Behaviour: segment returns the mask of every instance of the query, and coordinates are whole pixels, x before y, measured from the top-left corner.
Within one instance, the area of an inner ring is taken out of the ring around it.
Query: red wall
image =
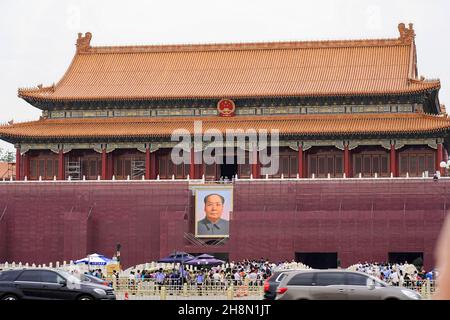
[[[450,180],[441,179],[437,183],[430,179],[377,179],[357,181],[352,180],[269,183],[237,183],[234,193],[234,212],[232,226],[233,236],[230,240],[232,259],[253,258],[265,257],[271,260],[293,259],[296,252],[337,252],[343,267],[361,261],[387,261],[388,252],[423,252],[425,265],[428,269],[434,265],[433,251],[440,228],[450,203]]]
[[[297,252],[337,252],[343,267],[361,261],[386,261],[389,252],[424,252],[425,267],[430,268],[434,265],[433,249],[450,201],[450,180],[441,179],[437,182],[419,179],[383,179],[353,180],[315,180],[286,182],[264,181],[235,183],[234,208],[230,229],[230,240],[223,246],[195,247],[184,240],[184,232],[192,232],[193,221],[192,194],[185,182],[16,182],[0,183],[0,217],[6,207],[5,214],[0,222],[0,261],[42,263],[77,259],[95,251],[112,257],[117,243],[122,245],[121,257],[124,267],[157,259],[175,250],[185,250],[189,252],[227,252],[231,260],[262,257],[272,260],[292,260]]]
[[[67,260],[75,260],[89,253],[97,252],[109,256],[114,255],[117,243],[122,244],[121,257],[124,266],[159,259],[160,244],[171,245],[171,241],[165,240],[173,230],[160,227],[161,217],[169,216],[178,212],[184,212],[189,204],[190,194],[186,183],[95,182],[18,182],[18,183],[0,183],[0,213],[7,204],[6,214],[0,223],[0,240],[7,239],[0,242],[0,261],[38,263],[46,263]],[[160,242],[160,234],[164,239]]]

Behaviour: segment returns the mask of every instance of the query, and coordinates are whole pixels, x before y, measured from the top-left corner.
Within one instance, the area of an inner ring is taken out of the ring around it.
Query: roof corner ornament
[[[92,36],[93,35],[89,32],[86,32],[84,36],[82,36],[82,33],[78,33],[77,44],[76,42],[77,52],[79,53],[86,52],[90,47],[90,43]]]
[[[400,33],[400,35],[399,39],[403,41],[404,43],[408,43],[412,42],[415,38],[415,34],[416,36],[412,23],[409,23],[409,27],[407,28],[404,23],[400,23],[398,26],[398,29]]]
[[[45,120],[49,118],[49,111],[47,110],[43,110],[39,120]]]

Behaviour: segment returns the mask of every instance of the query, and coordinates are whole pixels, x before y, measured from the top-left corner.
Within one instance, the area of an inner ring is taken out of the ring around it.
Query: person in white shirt
[[[249,285],[255,285],[257,279],[257,275],[255,271],[253,270],[248,276],[249,281]]]
[[[241,277],[239,271],[240,270],[236,270],[235,274],[234,272],[234,277],[235,285],[239,285],[241,280]]]
[[[394,286],[398,286],[399,284],[399,277],[397,271],[393,271],[391,274],[391,279],[392,283]]]
[[[213,275],[212,277],[214,282],[214,285],[219,285],[221,281],[221,277],[219,271],[216,271]]]

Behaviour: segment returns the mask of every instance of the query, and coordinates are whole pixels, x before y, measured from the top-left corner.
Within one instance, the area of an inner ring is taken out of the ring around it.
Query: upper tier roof
[[[19,96],[29,100],[60,101],[95,100],[139,100],[156,99],[269,97],[404,94],[420,92],[440,88],[439,80],[429,81],[417,78],[415,45],[414,40],[415,34],[411,23],[409,27],[399,24],[400,37],[396,39],[257,43],[184,45],[94,47],[90,46],[91,34],[79,35],[77,42],[77,50],[72,62],[62,79],[55,86],[26,89],[19,89]]]

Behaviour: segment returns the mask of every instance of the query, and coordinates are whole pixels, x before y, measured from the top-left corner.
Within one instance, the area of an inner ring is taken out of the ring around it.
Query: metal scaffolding
[[[145,174],[145,161],[139,160],[132,160],[131,167],[131,179],[141,179]]]
[[[82,176],[82,165],[81,158],[80,157],[73,159],[68,159],[67,157],[65,164],[65,176],[67,180],[70,177],[71,180],[81,180]]]

